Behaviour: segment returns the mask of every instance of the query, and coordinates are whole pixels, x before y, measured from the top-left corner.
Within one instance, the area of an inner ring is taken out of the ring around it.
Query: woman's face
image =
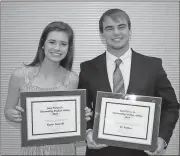
[[[59,62],[63,60],[66,56],[68,52],[69,44],[68,34],[66,32],[60,31],[50,31],[48,35],[46,40],[44,44],[44,49],[45,57],[49,60],[55,62]]]

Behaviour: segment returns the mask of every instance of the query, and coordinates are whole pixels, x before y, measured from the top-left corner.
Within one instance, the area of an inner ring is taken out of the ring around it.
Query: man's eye
[[[126,28],[126,25],[123,25],[119,26],[119,29],[123,29]]]
[[[114,29],[112,28],[107,28],[106,31],[110,31]]]
[[[68,44],[66,43],[61,43],[62,46],[66,46]]]

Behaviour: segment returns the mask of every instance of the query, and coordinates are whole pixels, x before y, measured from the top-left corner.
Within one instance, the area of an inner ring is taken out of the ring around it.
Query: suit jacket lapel
[[[137,54],[136,52],[132,50],[131,66],[130,75],[129,85],[128,87],[127,94],[137,94],[138,92],[137,88],[138,89],[139,87],[137,86],[141,85],[140,81],[140,77],[141,73],[140,72],[142,68],[140,56],[139,58],[138,52]]]
[[[97,82],[99,82],[99,87],[98,85],[99,90],[104,91],[111,92],[111,89],[109,81],[107,72],[106,57],[106,53],[103,53],[99,58],[95,64],[96,67],[98,71],[97,76]]]
[[[141,84],[139,83],[140,79],[139,75],[141,75],[140,71],[142,71],[139,69],[142,69],[141,61],[142,61],[140,57],[139,58],[139,54],[132,50],[131,66],[130,75],[129,85],[127,90],[127,94],[138,94],[138,92],[137,90]],[[95,81],[99,82],[98,86],[98,90],[110,92],[112,92],[109,81],[107,72],[106,57],[106,53],[103,53],[95,63],[94,65],[96,66],[97,70],[97,80]]]

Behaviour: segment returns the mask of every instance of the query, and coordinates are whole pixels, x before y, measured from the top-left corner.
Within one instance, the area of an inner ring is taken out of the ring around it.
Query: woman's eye
[[[67,44],[68,43],[61,42],[62,47],[63,46],[66,46]]]
[[[49,43],[54,44],[55,44],[55,41],[49,41]]]

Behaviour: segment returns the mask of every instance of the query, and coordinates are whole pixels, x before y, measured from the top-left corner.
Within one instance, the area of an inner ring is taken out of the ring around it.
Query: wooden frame
[[[85,113],[84,109],[86,105],[86,90],[82,89],[81,90],[63,91],[57,91],[35,92],[22,92],[20,97],[21,103],[22,108],[24,109],[24,113],[22,113],[22,121],[21,130],[22,142],[22,146],[33,146],[51,144],[60,144],[69,143],[77,141],[81,141],[85,140],[86,123],[85,118]]]
[[[137,95],[128,95],[116,94],[105,92],[98,91],[97,96],[95,112],[94,124],[93,131],[93,138],[96,143],[105,144],[112,146],[117,146],[127,148],[142,150],[147,150],[152,151],[156,149],[159,130],[160,116],[161,108],[161,104],[162,98],[158,97],[143,96]]]

